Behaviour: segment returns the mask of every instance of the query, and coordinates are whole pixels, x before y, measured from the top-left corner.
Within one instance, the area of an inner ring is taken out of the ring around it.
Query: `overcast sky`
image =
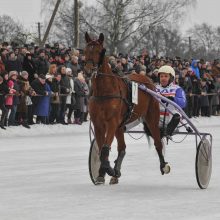
[[[41,13],[40,15],[41,5],[41,0],[0,0],[0,15],[5,14],[12,16],[15,20],[19,20],[25,27],[30,28],[31,26],[31,30],[38,29],[36,24],[38,21],[42,22]],[[183,26],[182,30],[185,30],[192,26],[196,23],[198,24],[204,22],[217,26],[218,24],[220,27],[220,15],[219,11],[220,7],[220,0],[197,0],[197,4],[196,8],[190,10],[187,15]],[[85,1],[91,2],[91,0],[82,0]]]

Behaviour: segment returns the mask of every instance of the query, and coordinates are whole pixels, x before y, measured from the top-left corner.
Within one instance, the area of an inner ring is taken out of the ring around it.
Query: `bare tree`
[[[4,16],[0,16],[0,42],[6,41],[10,41],[14,39],[14,38],[20,34],[25,32],[23,26],[19,23],[15,22],[11,17],[7,15],[2,15]]]
[[[98,0],[99,6],[99,12],[94,16],[98,16],[98,22],[95,24],[90,22],[87,18],[92,16],[88,16],[89,12],[85,10],[82,14],[82,18],[89,29],[93,29],[97,32],[102,32],[106,35],[107,41],[107,45],[111,53],[116,53],[118,49],[123,50],[127,47],[129,42],[130,51],[134,49],[139,46],[141,42],[148,32],[154,27],[160,25],[164,23],[169,19],[175,18],[177,13],[181,13],[188,6],[192,4],[195,0],[191,1],[187,0],[180,1],[174,0],[111,0]]]

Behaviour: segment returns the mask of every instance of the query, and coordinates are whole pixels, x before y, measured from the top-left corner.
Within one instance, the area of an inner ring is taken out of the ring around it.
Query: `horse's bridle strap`
[[[118,95],[108,95],[104,96],[91,96],[90,99],[98,100],[103,101],[101,100],[112,99],[120,99],[124,100],[124,98],[122,96]]]

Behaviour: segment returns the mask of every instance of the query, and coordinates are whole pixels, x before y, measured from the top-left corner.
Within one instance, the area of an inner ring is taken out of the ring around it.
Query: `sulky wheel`
[[[96,184],[96,180],[99,175],[99,169],[101,164],[100,159],[99,149],[97,143],[95,139],[93,139],[91,143],[89,155],[89,171],[90,177],[93,183]]]
[[[210,141],[204,137],[200,142],[197,148],[195,168],[196,174],[197,183],[201,189],[205,189],[208,187],[211,176],[212,168],[212,147]]]

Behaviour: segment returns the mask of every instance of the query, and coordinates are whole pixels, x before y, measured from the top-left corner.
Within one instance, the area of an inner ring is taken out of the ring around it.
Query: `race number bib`
[[[132,103],[137,105],[138,103],[138,83],[134,82],[132,82]]]

